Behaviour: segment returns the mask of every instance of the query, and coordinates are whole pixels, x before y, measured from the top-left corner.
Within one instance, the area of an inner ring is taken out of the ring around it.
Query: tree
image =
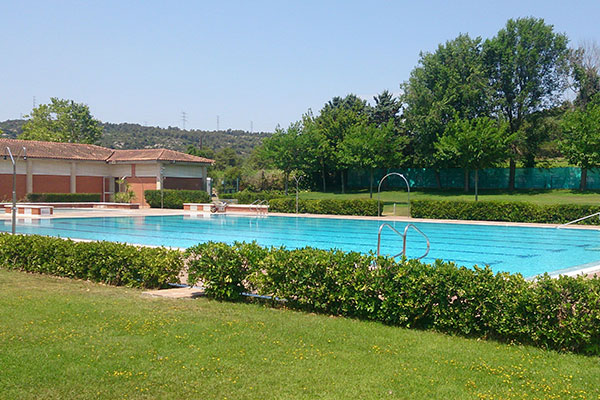
[[[206,158],[210,159],[214,159],[215,157],[215,151],[212,149],[207,147],[199,148],[198,148],[193,145],[188,145],[186,149],[186,153],[188,154]]]
[[[394,120],[390,119],[386,124],[377,125],[364,122],[351,128],[350,132],[346,135],[340,145],[341,154],[344,164],[357,168],[366,169],[370,170],[370,196],[372,199],[373,189],[373,176],[375,168],[381,168],[398,166],[404,162],[403,152],[407,143],[407,139],[397,134]]]
[[[323,192],[326,192],[327,173],[334,150],[331,146],[331,144],[323,132],[323,130],[319,128],[310,109],[303,117],[302,122],[303,128],[305,152],[309,155],[305,164],[305,172],[312,173],[318,173],[321,175],[322,187]]]
[[[556,147],[556,140],[562,133],[560,126],[560,122],[565,112],[571,106],[567,102],[563,105],[535,112],[529,115],[525,118],[521,127],[523,134],[519,143],[521,153],[520,157],[524,167],[529,168],[535,167],[538,162],[537,157],[544,156],[553,158],[561,156]]]
[[[509,122],[508,134],[515,138],[511,145],[509,184],[509,190],[514,190],[516,161],[523,152],[523,143],[527,141],[526,133],[522,129],[523,122],[531,114],[557,105],[561,98],[562,91],[566,82],[567,35],[554,33],[552,25],[546,25],[543,19],[530,18],[509,19],[505,28],[501,29],[494,38],[486,40],[483,46],[483,53],[491,84],[494,90],[496,111]]]
[[[411,73],[409,80],[402,85],[403,91],[402,99],[405,105],[403,115],[407,131],[411,138],[411,144],[416,163],[424,167],[430,167],[438,170],[445,164],[435,157],[435,144],[444,132],[446,125],[456,117],[468,119],[488,115],[490,110],[490,95],[489,81],[483,62],[480,38],[471,38],[465,34],[461,34],[455,39],[439,45],[434,53],[421,53],[419,64]],[[438,187],[441,187],[439,173],[436,173]]]
[[[449,161],[457,166],[465,169],[465,191],[468,191],[468,171],[475,170],[475,200],[478,201],[478,170],[490,167],[506,159],[508,150],[507,143],[512,137],[506,135],[506,124],[500,123],[487,117],[481,117],[470,120],[458,118],[447,126],[444,134],[436,144],[436,157],[445,161]]]
[[[352,111],[358,114],[362,114],[368,111],[368,106],[366,101],[360,98],[354,94],[349,94],[344,97],[335,96],[329,101],[325,104],[321,111],[321,115],[322,114],[341,109]]]
[[[576,109],[567,113],[564,117],[561,125],[564,131],[563,138],[559,143],[559,147],[570,163],[577,165],[581,168],[581,173],[580,190],[586,190],[587,172],[590,169],[600,167],[600,101],[590,103],[584,110]]]
[[[584,109],[594,96],[600,92],[600,48],[596,42],[585,42],[579,48],[570,50],[569,54],[569,58],[573,80],[573,87],[577,94],[573,104]]]
[[[325,140],[326,144],[322,142],[318,145],[321,149],[324,170],[323,175],[324,180],[326,174],[325,169],[340,172],[340,179],[342,194],[345,190],[344,179],[344,173],[347,169],[349,165],[344,164],[344,158],[339,147],[344,138],[350,131],[355,126],[367,121],[369,114],[369,108],[366,102],[355,95],[350,94],[343,98],[335,97],[327,103],[322,109],[319,116],[314,118],[313,122],[321,141]],[[326,149],[329,149],[328,153],[323,154]]]
[[[388,121],[393,120],[395,124],[399,124],[399,111],[401,107],[401,101],[393,96],[388,90],[384,90],[383,92],[373,97],[376,105],[370,109],[370,122],[378,126],[380,126],[388,123]]]
[[[93,118],[87,105],[69,100],[55,98],[51,98],[51,104],[42,104],[32,110],[31,116],[25,116],[29,119],[23,127],[23,132],[18,138],[28,140],[35,140],[59,142],[82,143],[94,144],[100,140],[103,131],[99,121]]]
[[[288,195],[288,184],[290,173],[294,170],[298,170],[303,168],[303,161],[305,149],[302,143],[303,139],[302,132],[302,122],[294,122],[285,130],[277,128],[275,133],[270,137],[265,139],[259,151],[260,158],[268,162],[273,166],[284,172],[285,186],[285,194]]]
[[[231,147],[226,147],[215,153],[215,162],[213,166],[215,170],[224,170],[228,167],[235,167],[240,165],[241,163],[240,157],[238,155]]]

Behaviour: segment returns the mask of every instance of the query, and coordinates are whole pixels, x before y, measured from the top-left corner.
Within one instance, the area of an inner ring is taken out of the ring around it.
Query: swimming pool
[[[60,218],[21,220],[17,227],[17,232],[84,239],[106,240],[151,245],[159,245],[184,248],[210,240],[231,243],[235,241],[255,241],[264,246],[285,246],[290,249],[308,246],[326,249],[337,248],[342,250],[363,252],[376,251],[378,229],[382,221],[363,219],[325,218],[272,216],[264,217],[220,215],[200,215],[187,215],[118,217]],[[466,266],[489,264],[494,271],[520,272],[527,277],[600,261],[600,230],[566,229],[558,230],[554,228],[459,224],[431,222],[413,223],[428,236],[431,243],[431,251],[423,262],[431,262],[438,258]],[[402,239],[387,228],[382,233],[381,252],[388,255],[400,253],[402,245]],[[407,254],[409,258],[422,256],[426,248],[425,238],[410,230],[407,243]],[[408,222],[389,221],[397,230],[402,231]],[[6,220],[0,225],[0,231],[10,231],[10,221]]]
[[[231,243],[235,241],[255,241],[264,246],[284,246],[291,248],[310,246],[326,249],[336,248],[348,251],[368,252],[377,250],[377,234],[381,221],[362,219],[292,217],[266,216],[186,215],[124,217],[60,218],[21,220],[16,232],[83,239],[106,240],[140,244],[180,247],[187,247],[210,240]],[[431,251],[423,262],[431,262],[438,258],[466,266],[489,264],[494,271],[520,272],[525,276],[532,276],[545,272],[551,272],[600,261],[600,231],[584,229],[556,229],[552,228],[459,224],[432,222],[413,222],[416,226],[428,236],[431,243]],[[390,230],[383,229],[380,249],[383,254],[398,254],[402,248],[402,239]],[[409,231],[407,243],[407,254],[409,258],[420,257],[426,250],[426,240],[414,231]],[[389,221],[390,225],[402,232],[407,223],[402,221]],[[10,232],[10,221],[6,220],[0,226],[1,231]]]

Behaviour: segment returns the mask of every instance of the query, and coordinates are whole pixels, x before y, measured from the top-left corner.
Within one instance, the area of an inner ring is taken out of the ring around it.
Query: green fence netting
[[[515,188],[520,189],[579,189],[581,169],[573,167],[562,167],[560,168],[517,168],[515,174]],[[374,173],[374,185],[378,184],[379,180],[388,172],[398,172],[402,174],[409,180],[411,187],[420,188],[437,188],[435,170],[423,168],[408,168],[406,169],[377,169]],[[504,189],[508,188],[509,168],[492,168],[479,171],[479,188],[484,189]],[[443,188],[464,188],[465,174],[463,169],[440,169],[440,183]],[[347,187],[355,189],[369,187],[370,174],[368,170],[350,170],[348,175]],[[587,189],[600,189],[600,170],[589,170],[587,177]],[[391,176],[384,183],[385,188],[406,188],[403,180],[396,176]],[[471,171],[469,175],[470,187],[474,186],[475,173]]]

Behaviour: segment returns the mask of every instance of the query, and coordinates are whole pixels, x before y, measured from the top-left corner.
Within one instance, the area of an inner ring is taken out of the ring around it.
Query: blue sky
[[[34,95],[38,104],[48,102],[50,97],[66,98],[88,104],[94,116],[107,122],[129,122],[161,126],[182,126],[181,112],[187,112],[187,128],[215,130],[219,114],[220,128],[249,129],[252,121],[254,131],[272,131],[278,124],[286,126],[311,108],[316,112],[333,96],[354,93],[368,99],[385,89],[396,93],[417,63],[420,51],[433,51],[438,44],[464,33],[485,38],[494,36],[505,24],[507,19],[528,16],[540,17],[570,38],[572,47],[584,40],[600,41],[600,1],[512,1],[309,1],[122,1],[4,1],[0,7],[0,120],[17,118],[31,111]]]

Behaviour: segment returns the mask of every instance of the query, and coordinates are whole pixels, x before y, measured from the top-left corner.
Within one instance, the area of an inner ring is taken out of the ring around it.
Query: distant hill
[[[118,149],[165,148],[181,151],[185,151],[188,145],[199,147],[201,142],[203,147],[207,147],[216,150],[226,147],[232,147],[239,155],[248,155],[254,147],[258,146],[264,138],[270,136],[272,133],[262,132],[252,133],[240,130],[213,131],[185,130],[175,127],[164,128],[143,126],[138,124],[126,123],[102,123],[104,134],[99,144],[106,147]],[[7,120],[0,123],[0,128],[4,133],[4,137],[14,138],[21,133],[25,120]]]
[[[0,128],[3,132],[2,137],[9,138],[16,138],[16,136],[22,132],[22,126],[27,121],[23,120],[7,120],[0,123]]]

